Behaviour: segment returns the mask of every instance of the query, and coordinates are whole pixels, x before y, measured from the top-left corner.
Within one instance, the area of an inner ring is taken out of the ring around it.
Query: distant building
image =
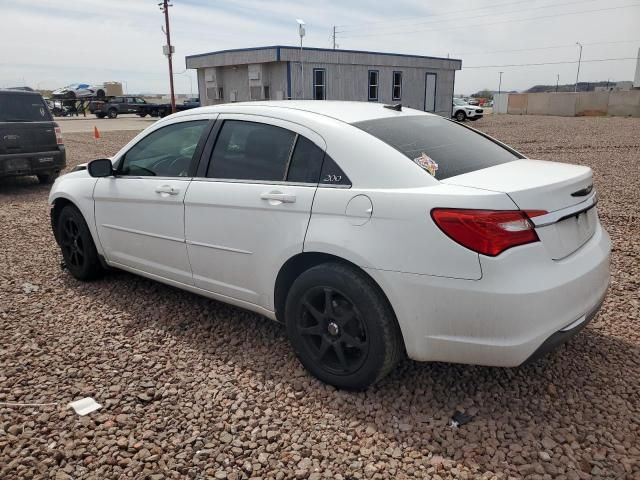
[[[207,105],[239,101],[301,99],[371,101],[390,104],[400,103],[405,106],[449,116],[451,112],[455,75],[455,71],[461,69],[462,60],[435,57],[349,50],[310,48],[304,48],[285,46],[262,47],[212,52],[186,57],[186,68],[197,70],[198,83],[201,105]]]
[[[607,86],[596,86],[593,91],[630,91],[633,87],[633,81],[621,81],[619,82],[612,82]]]

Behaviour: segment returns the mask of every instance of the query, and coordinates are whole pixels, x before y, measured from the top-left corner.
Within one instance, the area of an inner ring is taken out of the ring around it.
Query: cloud
[[[583,59],[636,56],[640,40],[637,30],[640,8],[632,8],[559,16],[521,22],[511,20],[631,4],[626,0],[613,0],[605,4],[595,1],[551,3],[547,0],[513,1],[488,0],[484,3],[467,0],[444,2],[425,2],[421,0],[401,0],[393,2],[377,2],[373,0],[306,2],[287,0],[231,0],[224,2],[201,0],[174,0],[174,7],[170,8],[172,41],[176,48],[174,63],[176,72],[184,71],[184,56],[208,51],[274,44],[297,44],[296,18],[304,18],[308,26],[304,45],[329,48],[332,25],[339,25],[338,44],[343,48],[457,57],[463,59],[463,69],[456,78],[456,92],[470,93],[485,87],[497,89],[498,71],[503,71],[503,90],[524,89],[536,83],[554,83],[559,72],[561,84],[575,81],[576,65],[561,65],[464,69],[473,66],[570,61],[577,59],[576,40],[585,44]],[[15,0],[3,6],[3,27],[0,31],[0,43],[5,47],[0,62],[0,87],[25,83],[34,87],[51,88],[78,81],[99,82],[110,80],[124,81],[129,92],[166,92],[168,88],[166,59],[160,50],[165,41],[161,28],[164,22],[156,0],[84,0],[80,2],[61,2],[57,0]],[[635,61],[584,63],[581,68],[581,80],[625,80],[633,78]],[[175,77],[178,92],[188,92],[195,74],[190,71]],[[565,44],[562,48],[516,52],[486,53],[501,50],[525,49]],[[592,45],[612,40],[638,40],[630,43]]]

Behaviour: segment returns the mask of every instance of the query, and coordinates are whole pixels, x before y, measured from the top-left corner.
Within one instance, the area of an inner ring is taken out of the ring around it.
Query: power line
[[[555,18],[559,17],[586,13],[590,13],[613,10],[638,7],[640,4],[630,4],[622,6],[578,11],[539,16],[520,19],[513,19],[501,21],[476,24],[467,24],[459,26],[449,26],[440,28],[422,29],[409,31],[389,32],[384,32],[342,36],[348,38],[376,36],[391,35],[405,35],[413,33],[421,33],[427,31],[466,29],[473,27],[484,26],[508,23],[524,22],[534,20],[549,18]]]
[[[577,64],[579,61],[560,61],[556,62],[547,62],[537,63],[517,64],[495,65],[469,66],[464,66],[463,69],[484,68],[496,68],[511,67],[534,66],[550,65],[569,64]],[[636,57],[622,57],[620,58],[598,59],[586,60],[582,60],[581,63],[600,62],[613,61],[636,60]]]
[[[568,2],[548,4],[502,12],[498,12],[497,15],[503,15],[523,12],[524,11],[545,9],[577,4],[591,3],[600,0],[576,0]],[[377,24],[383,23],[388,25],[393,28],[417,26],[421,25],[445,22],[459,21],[459,18],[447,20],[434,20],[423,22],[409,23],[405,25],[390,25],[389,21],[381,22],[377,22]],[[428,18],[433,18],[445,16],[450,16],[454,14],[464,13],[467,14],[468,12],[473,10],[469,10],[465,11],[457,11],[429,16]],[[361,26],[357,26],[354,28],[350,28],[346,30],[338,31],[338,33],[342,33],[363,30],[370,30],[372,27]],[[496,12],[490,12],[488,13],[474,16],[474,18],[478,18],[490,16],[496,16]],[[524,2],[514,2],[506,4],[498,4],[510,6]],[[489,7],[482,7],[474,10],[481,10]],[[411,20],[416,21],[415,16]],[[525,2],[530,4],[530,1]],[[394,24],[397,23],[394,19]],[[367,25],[366,23],[361,25]]]
[[[543,50],[555,49],[564,48],[575,48],[575,43],[570,44],[552,46],[538,47],[519,49],[512,49],[478,52],[455,52],[455,55],[481,55],[497,53],[522,52],[528,51]],[[636,40],[613,41],[601,42],[596,42],[584,43],[585,46],[590,45],[620,44],[627,43],[640,43],[640,39]]]
[[[459,14],[467,14],[471,12],[504,6],[511,6],[526,3],[531,3],[531,0],[519,0],[519,1],[494,4],[471,9],[460,10],[456,10],[445,13],[431,15],[395,17],[391,20],[372,22],[366,22],[355,24],[350,24],[336,25],[336,28],[346,28],[346,30],[358,30],[364,28],[370,28],[364,26],[370,25],[388,24],[391,22],[414,21],[421,18],[430,18],[448,16]],[[597,1],[595,0],[586,0],[589,1]]]

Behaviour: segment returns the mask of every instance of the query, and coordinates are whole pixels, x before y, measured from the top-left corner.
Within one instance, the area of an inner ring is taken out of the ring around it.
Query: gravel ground
[[[341,392],[306,375],[288,347],[284,327],[250,313],[121,272],[93,283],[81,284],[59,269],[60,258],[48,225],[47,189],[30,179],[0,180],[0,479],[53,478],[57,479],[176,478],[526,478],[537,479],[640,478],[640,368],[639,289],[640,119],[493,116],[472,124],[532,156],[592,166],[601,200],[600,215],[614,242],[611,290],[598,319],[565,346],[533,365],[512,369],[403,362],[391,376],[365,393]],[[66,134],[70,166],[114,152],[136,132],[106,132],[96,146],[90,133]],[[104,408],[82,418],[64,407],[68,402],[86,396],[93,396]],[[473,416],[471,422],[456,429],[446,426],[456,408]],[[58,404],[38,407],[6,406],[7,402]]]

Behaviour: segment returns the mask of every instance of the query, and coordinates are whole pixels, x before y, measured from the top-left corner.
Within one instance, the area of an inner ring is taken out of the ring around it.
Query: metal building
[[[198,83],[201,105],[207,105],[239,101],[299,99],[373,101],[390,104],[400,102],[404,106],[450,116],[456,71],[461,69],[462,60],[424,56],[349,50],[340,50],[283,46],[269,46],[254,48],[218,51],[186,57],[186,68],[197,70]]]

